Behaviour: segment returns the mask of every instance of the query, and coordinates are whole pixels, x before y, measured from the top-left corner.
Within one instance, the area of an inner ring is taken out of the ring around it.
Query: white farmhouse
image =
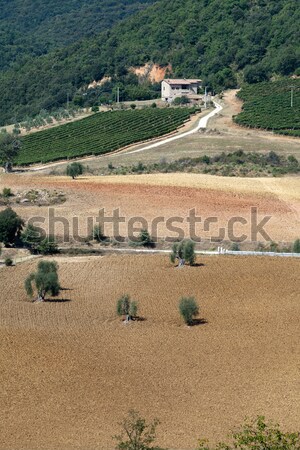
[[[202,84],[202,80],[198,79],[187,79],[166,79],[162,81],[161,88],[161,96],[162,100],[170,103],[177,97],[187,96],[191,100],[197,100],[201,97],[198,94],[198,90]]]

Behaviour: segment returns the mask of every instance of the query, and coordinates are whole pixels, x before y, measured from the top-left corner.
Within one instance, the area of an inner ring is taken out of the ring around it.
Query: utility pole
[[[205,104],[205,110],[207,107],[207,86],[205,86],[205,94],[204,98]]]
[[[294,86],[291,86],[291,108],[293,108],[293,98],[294,90]]]

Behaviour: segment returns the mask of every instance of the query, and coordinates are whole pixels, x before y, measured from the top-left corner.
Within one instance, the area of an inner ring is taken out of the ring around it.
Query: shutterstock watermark
[[[160,241],[170,242],[179,241],[188,238],[198,243],[204,240],[210,240],[213,244],[225,240],[241,243],[247,241],[257,242],[262,240],[267,241],[272,241],[267,228],[272,216],[260,215],[257,207],[252,206],[248,213],[240,216],[233,216],[225,220],[217,215],[205,217],[196,212],[196,208],[188,210],[185,217],[175,215],[170,217],[162,216],[155,217],[150,220],[142,216],[127,217],[121,214],[120,208],[116,208],[109,215],[104,209],[100,209],[97,216],[89,216],[84,218],[77,216],[67,218],[58,214],[55,208],[48,208],[48,217],[36,216],[29,218],[28,223],[38,228],[40,235],[60,236],[64,243],[84,243],[92,233],[95,226],[99,226],[102,235],[108,236],[116,242],[122,242],[126,241],[137,242],[141,230],[147,230],[155,244]]]

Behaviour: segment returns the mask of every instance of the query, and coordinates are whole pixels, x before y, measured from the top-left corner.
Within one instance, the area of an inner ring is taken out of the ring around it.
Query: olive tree
[[[0,212],[0,241],[6,246],[14,244],[16,240],[20,237],[24,222],[17,214],[17,213],[8,207],[4,210]]]
[[[84,168],[82,164],[78,162],[74,162],[67,166],[66,173],[67,175],[72,177],[72,179],[76,179],[75,178],[83,173]]]
[[[171,262],[174,264],[177,258],[179,262],[178,266],[180,267],[184,266],[187,261],[191,266],[195,263],[195,243],[191,240],[185,240],[178,243],[174,243],[172,248],[172,252],[170,256]]]
[[[127,293],[117,300],[117,314],[120,316],[126,316],[126,321],[132,320],[133,317],[136,317],[138,308],[137,302],[136,301],[132,301],[131,302],[130,297]]]
[[[199,314],[199,308],[194,297],[183,297],[180,299],[179,306],[179,311],[184,320],[187,325],[192,325],[195,317]]]
[[[4,168],[5,172],[10,172],[15,159],[19,153],[21,146],[21,142],[14,136],[8,133],[0,133],[0,163]]]
[[[44,301],[47,294],[49,294],[54,297],[58,295],[60,291],[60,286],[57,273],[58,267],[57,263],[54,261],[43,261],[43,260],[38,263],[37,272],[30,274],[26,279],[24,284],[27,295],[33,298],[35,291],[37,295],[36,301]]]

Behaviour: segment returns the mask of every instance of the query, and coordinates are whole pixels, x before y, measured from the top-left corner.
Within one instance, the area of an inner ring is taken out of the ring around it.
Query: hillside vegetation
[[[194,108],[171,108],[161,109],[151,108],[142,110],[115,111],[99,113],[81,120],[32,134],[22,138],[22,148],[17,160],[18,165],[52,161],[80,156],[95,154],[103,154],[137,142],[145,140],[169,133],[177,128],[195,112]]]
[[[42,0],[2,0],[0,11],[0,37],[1,41],[0,54],[0,71],[5,70],[15,62],[20,63],[25,60],[43,55],[56,48],[61,48],[85,37],[93,35],[111,27],[119,21],[152,3],[154,0],[120,0],[116,1],[104,0],[66,0],[62,2],[58,0],[50,0],[46,2]]]
[[[292,0],[230,0],[223,2],[216,0],[197,0],[178,1],[161,0],[115,25],[108,31],[80,40],[64,48],[55,50],[46,55],[28,58],[27,63],[17,64],[1,74],[2,98],[0,116],[0,124],[19,120],[28,114],[35,115],[42,109],[57,108],[66,102],[67,96],[75,102],[86,103],[85,86],[94,79],[98,80],[107,75],[112,77],[112,83],[104,87],[112,100],[114,87],[118,84],[122,100],[145,98],[150,95],[151,87],[147,85],[144,89],[140,90],[137,77],[127,70],[132,66],[138,66],[152,61],[161,65],[172,64],[174,76],[195,77],[203,77],[206,84],[218,90],[236,86],[242,78],[251,83],[268,79],[272,74],[289,75],[300,67],[300,33],[298,25],[300,21],[300,9],[297,3]],[[100,90],[92,101],[99,101]]]
[[[250,85],[246,86],[238,93],[238,97],[244,101],[243,110],[240,114],[235,117],[235,122],[241,125],[256,128],[261,128],[274,131],[276,133],[285,134],[293,136],[300,136],[300,79],[291,79],[287,78],[282,80],[270,83],[265,82],[254,85]]]

